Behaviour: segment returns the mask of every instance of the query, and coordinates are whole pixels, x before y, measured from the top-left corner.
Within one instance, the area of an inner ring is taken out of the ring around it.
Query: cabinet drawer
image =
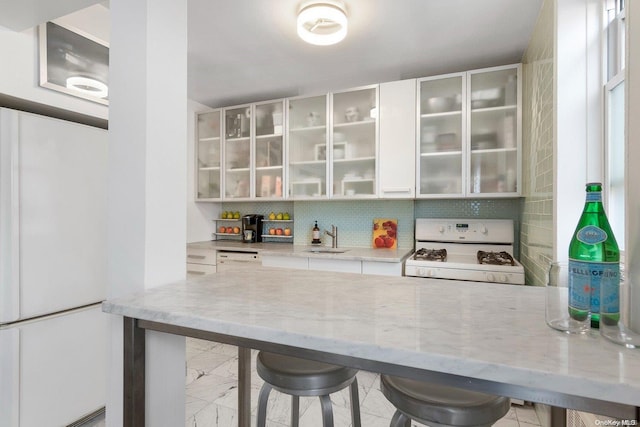
[[[193,278],[209,274],[216,273],[216,266],[214,265],[187,263],[186,266],[187,278]]]
[[[193,248],[187,248],[187,262],[190,263],[199,264],[216,265],[216,251],[211,249]]]

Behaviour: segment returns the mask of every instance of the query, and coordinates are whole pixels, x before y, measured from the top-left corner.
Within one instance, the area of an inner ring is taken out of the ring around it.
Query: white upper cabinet
[[[310,199],[327,197],[329,166],[327,154],[328,138],[327,130],[330,116],[327,95],[293,98],[288,100],[288,179],[289,197],[297,199]]]
[[[288,169],[289,197],[296,199],[339,198],[371,198],[377,196],[377,185],[378,123],[377,119],[378,93],[378,86],[374,85],[326,95],[293,98],[288,100]]]
[[[379,181],[378,194],[380,198],[415,198],[415,162],[416,154],[415,150],[416,128],[416,79],[410,79],[380,84],[379,90],[380,98],[379,121],[379,153],[378,157],[379,175]]]
[[[416,166],[419,172],[416,186],[419,197],[462,197],[464,193],[463,186],[465,174],[466,154],[466,118],[464,104],[466,81],[466,72],[428,78],[418,80],[417,161]]]
[[[255,104],[254,108],[255,116],[255,140],[254,144],[255,162],[255,198],[260,199],[282,199],[284,195],[284,157],[285,153],[284,144],[284,100]]]
[[[417,162],[418,174],[416,183],[419,198],[464,197],[514,197],[520,195],[521,125],[520,65],[511,65],[423,79],[418,81],[418,99]]]
[[[222,181],[221,168],[221,110],[217,110],[209,112],[196,114],[196,145],[195,149],[196,155],[196,200],[220,200],[221,196]]]
[[[378,85],[341,92],[331,93],[332,119],[332,130],[330,140],[331,149],[329,153],[329,157],[331,172],[331,193],[334,198],[348,197],[349,198],[376,197],[377,189],[376,181],[377,173],[378,131]]]
[[[521,189],[521,64],[510,65],[417,79],[410,79],[362,87],[321,95],[299,97],[241,105],[197,114],[196,175],[197,201],[234,200],[313,200],[317,199],[519,197]]]
[[[224,130],[223,155],[224,161],[223,174],[224,192],[222,197],[226,200],[242,200],[253,199],[276,200],[284,197],[284,112],[284,100],[236,106],[224,109]]]
[[[469,177],[467,181],[468,194],[472,196],[487,196],[494,197],[520,195],[521,120],[520,79],[521,66],[517,65],[469,72],[468,86],[470,95],[467,101],[470,113],[468,125],[470,154],[469,163]]]
[[[253,114],[253,109],[251,104],[243,105],[224,109],[224,175],[224,199],[249,199],[252,193],[251,166],[253,154],[251,141],[254,132],[251,118]]]

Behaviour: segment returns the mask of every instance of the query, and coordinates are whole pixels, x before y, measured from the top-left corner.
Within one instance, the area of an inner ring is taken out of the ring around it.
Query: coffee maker
[[[262,229],[263,215],[253,214],[249,214],[242,217],[242,241],[246,243],[261,242],[262,240]]]

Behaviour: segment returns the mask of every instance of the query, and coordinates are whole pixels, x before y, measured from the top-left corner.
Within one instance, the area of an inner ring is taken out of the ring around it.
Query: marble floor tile
[[[514,407],[518,422],[519,422],[520,426],[537,425],[539,427],[540,423],[534,410],[532,406],[527,406],[519,407]]]
[[[234,356],[230,356],[226,354],[218,353],[211,351],[204,351],[187,360],[188,369],[194,369],[205,373],[209,373],[213,371],[224,363],[234,359]],[[236,362],[237,367],[237,358],[235,358]]]
[[[186,414],[186,427],[237,427],[237,347],[195,339],[187,339]],[[378,374],[361,370],[357,375],[362,427],[387,427],[395,409],[380,392]],[[284,427],[290,425],[291,397],[272,389],[267,408],[267,427]],[[497,427],[528,427],[540,425],[532,406],[513,406],[505,416],[494,425]],[[335,427],[351,427],[351,412],[349,388],[331,394],[335,423]],[[300,427],[322,427],[320,403],[318,397],[301,397],[300,402]],[[251,390],[252,408],[252,426],[256,425],[257,402],[260,388],[263,382],[255,370],[256,351],[252,351],[252,386]],[[414,422],[411,427],[421,427],[424,425]]]

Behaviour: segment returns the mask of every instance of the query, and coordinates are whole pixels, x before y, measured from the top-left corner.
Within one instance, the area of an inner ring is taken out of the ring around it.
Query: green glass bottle
[[[595,328],[599,327],[601,308],[604,322],[617,323],[619,316],[619,292],[620,276],[619,261],[620,257],[618,245],[610,226],[602,202],[602,183],[587,183],[586,188],[586,202],[569,247],[569,312],[572,317],[578,320],[584,320],[591,312],[591,326]],[[606,291],[601,302],[601,288]]]

